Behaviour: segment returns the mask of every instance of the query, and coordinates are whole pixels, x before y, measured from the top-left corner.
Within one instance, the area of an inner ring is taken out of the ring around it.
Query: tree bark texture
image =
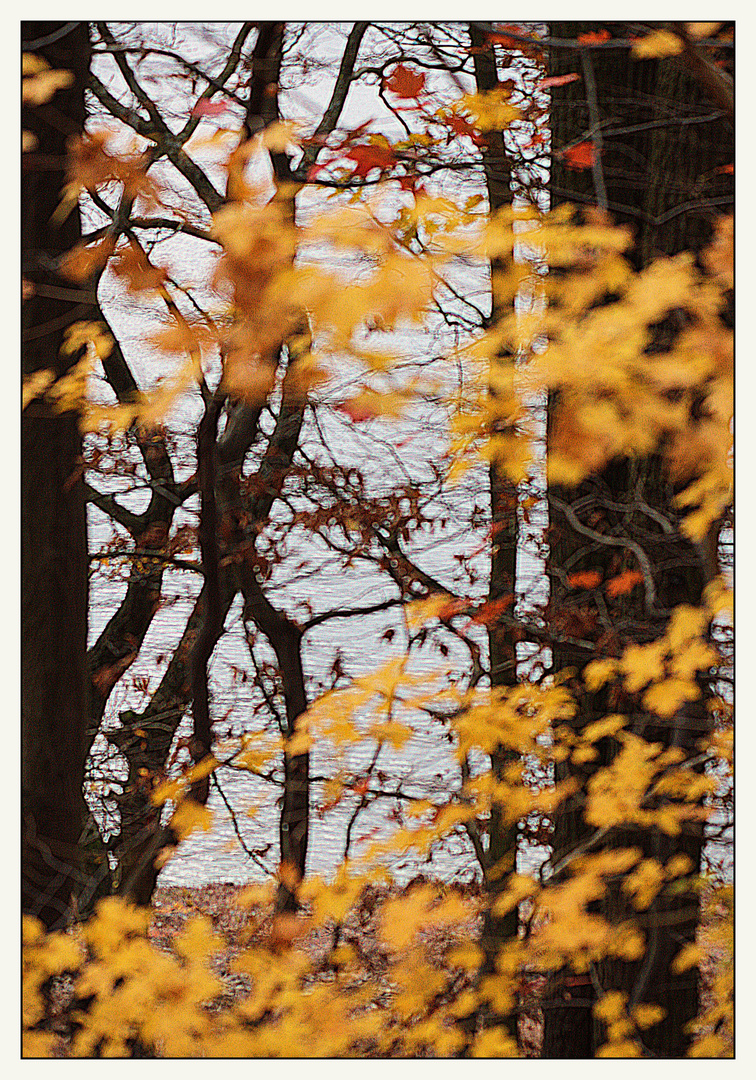
[[[83,780],[88,679],[86,670],[88,571],[84,485],[80,470],[81,442],[76,411],[58,413],[42,398],[29,404],[22,418],[21,481],[22,545],[22,911],[38,916],[48,928],[61,926],[66,922],[71,894],[78,880],[78,845],[84,821]],[[23,273],[35,291],[22,308],[22,364],[24,377],[47,369],[62,376],[80,357],[60,354],[66,328],[83,316],[76,301],[56,297],[55,288],[71,286],[57,276],[57,260],[81,237],[77,209],[61,221],[50,221],[62,197],[67,143],[82,131],[85,117],[84,90],[89,68],[90,48],[86,23],[28,22],[21,25],[23,50],[43,58],[53,68],[72,72],[72,86],[58,91],[48,103],[23,109],[23,127],[36,137],[36,148],[24,155],[22,185],[22,237]]]

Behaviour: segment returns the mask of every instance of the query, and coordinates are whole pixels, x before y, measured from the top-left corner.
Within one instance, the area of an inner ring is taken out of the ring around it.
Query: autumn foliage
[[[411,642],[442,629],[460,637],[508,626],[542,658],[549,650],[536,618],[520,616],[514,586],[494,597],[445,591],[409,575],[399,598],[408,649],[362,676],[338,680],[287,727],[224,739],[207,755],[144,778],[145,797],[166,828],[160,866],[182,838],[211,826],[212,815],[196,792],[221,764],[258,774],[327,746],[335,765],[311,812],[379,799],[378,752],[403,752],[421,715],[442,725],[461,781],[444,794],[398,801],[391,834],[368,838],[331,879],[305,875],[282,857],[277,878],[239,895],[246,928],[227,967],[218,964],[228,947],[204,915],[189,919],[168,949],[154,940],[150,912],[117,895],[101,899],[88,919],[50,934],[32,916],[24,919],[24,1055],[212,1057],[518,1056],[517,1017],[538,1006],[537,992],[567,969],[577,988],[605,964],[642,961],[649,948],[655,899],[694,892],[716,913],[703,937],[680,948],[672,963],[681,972],[718,957],[691,1040],[691,1057],[731,1054],[731,888],[679,853],[656,859],[631,838],[644,834],[672,838],[714,819],[730,784],[733,739],[728,694],[711,690],[726,667],[732,599],[728,581],[716,566],[699,605],[681,603],[660,615],[655,574],[641,544],[608,538],[618,556],[610,568],[564,570],[572,607],[549,614],[559,634],[596,643],[589,663],[499,685],[455,672],[442,656],[431,671],[414,667]],[[346,423],[394,430],[440,401],[448,417],[446,458],[438,463],[438,485],[453,492],[472,472],[492,469],[516,489],[542,473],[543,431],[533,402],[550,402],[545,482],[567,492],[620,458],[657,460],[672,480],[685,541],[702,547],[726,525],[732,500],[732,331],[725,314],[732,283],[732,221],[721,215],[700,259],[689,252],[634,266],[632,231],[600,209],[544,208],[526,198],[493,211],[459,186],[441,192],[413,163],[456,140],[477,154],[494,132],[540,126],[531,101],[581,78],[534,72],[530,106],[505,89],[437,98],[432,76],[410,59],[385,67],[379,89],[419,131],[392,139],[368,129],[337,132],[320,145],[277,119],[212,147],[230,193],[201,224],[187,211],[184,226],[203,230],[216,251],[212,309],[191,312],[177,297],[182,268],[154,255],[133,230],[86,237],[64,260],[63,275],[82,288],[105,268],[133,303],[160,308],[160,326],[145,329],[145,344],[163,357],[160,378],[150,390],[107,403],[92,388],[115,348],[112,333],[98,318],[75,321],[65,346],[82,358],[65,377],[39,372],[24,384],[25,401],[79,409],[81,430],[111,439],[161,437],[175,404],[192,388],[260,411],[273,400],[291,411],[330,408]],[[590,836],[542,872],[519,869],[510,854],[485,872],[489,890],[467,892],[431,880],[398,889],[388,869],[393,856],[411,851],[420,859],[454,835],[482,845],[490,823],[526,830],[547,844],[552,820],[578,794]],[[147,140],[123,154],[116,127],[71,142],[65,203],[114,185],[146,215],[177,214],[171,191],[152,175]],[[446,341],[422,377],[406,372],[394,334],[424,327],[461,266],[495,268],[495,315],[477,330]],[[598,995],[594,1014],[603,1034],[598,1056],[642,1057],[644,1033],[660,1020],[659,1006],[612,989]],[[387,508],[346,504],[300,518],[317,535],[334,522],[359,557]],[[382,962],[372,968],[340,931],[376,887],[383,890],[375,924]],[[711,722],[692,753],[645,735],[684,713],[690,702],[704,702]],[[485,970],[477,928],[486,904],[497,917],[516,911],[521,932],[501,943],[494,971]],[[645,611],[654,633],[596,631],[595,615],[609,604]],[[488,33],[487,46],[539,57],[537,34],[506,26]],[[305,170],[258,186],[248,179],[257,164],[287,154]],[[193,536],[145,538],[143,558],[195,552]],[[568,168],[590,171],[600,158],[592,140],[559,150]],[[190,117],[226,123],[226,99],[200,98],[188,106]],[[28,94],[53,92],[61,76],[30,60]],[[605,713],[585,726],[576,722],[579,694],[604,694]],[[243,521],[235,520],[224,556],[232,568],[245,562]],[[53,988],[69,981],[64,1041],[52,1020]],[[373,767],[353,776],[346,759],[356,744],[376,749]],[[661,32],[633,49],[640,59],[673,49]],[[329,931],[332,946],[316,958],[303,946],[308,934]],[[298,214],[296,199],[322,183],[318,213]],[[608,44],[608,30],[577,38],[585,50]],[[339,476],[324,469],[311,480],[338,493]],[[385,562],[400,579],[399,549],[386,541]],[[346,364],[354,375],[346,393],[332,390]],[[603,536],[599,514],[584,529]]]

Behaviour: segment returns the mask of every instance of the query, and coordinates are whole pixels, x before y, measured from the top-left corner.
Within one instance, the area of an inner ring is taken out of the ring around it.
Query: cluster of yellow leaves
[[[596,854],[584,855],[572,861],[570,878],[563,883],[542,890],[535,898],[538,913],[544,918],[533,937],[532,948],[541,967],[556,970],[568,963],[577,974],[587,972],[590,964],[609,956],[627,960],[636,960],[643,956],[645,945],[644,936],[632,922],[611,923],[601,915],[590,910],[590,906],[605,895],[607,888],[606,878],[625,873],[638,862],[641,853],[636,849],[617,848]]]
[[[460,101],[458,110],[469,115],[475,127],[481,132],[506,130],[511,124],[519,119],[521,114],[510,102],[510,93],[506,88],[502,87],[492,90],[463,96]]]
[[[644,270],[620,280],[614,269],[614,254],[591,270],[587,291],[581,289],[581,274],[573,270],[546,292],[565,293],[572,311],[561,311],[558,294],[540,320],[541,332],[549,335],[549,346],[534,359],[528,373],[536,385],[558,392],[549,451],[549,475],[557,482],[576,483],[615,456],[650,454],[666,439],[671,466],[680,479],[695,475],[695,481],[680,498],[680,504],[700,508],[687,519],[686,529],[694,539],[700,539],[731,497],[732,336],[720,321],[721,291],[712,281],[702,278],[688,255],[658,260]],[[653,327],[675,308],[691,311],[692,321],[665,352],[649,351]],[[604,286],[619,298],[597,308],[589,308],[605,271]],[[702,420],[694,422],[694,403],[703,396]]]
[[[438,680],[432,676],[413,674],[407,671],[408,657],[404,656],[388,661],[370,675],[355,679],[349,687],[323,695],[307,712],[298,718],[296,734],[287,742],[290,753],[302,753],[308,751],[316,741],[320,745],[325,738],[336,747],[371,739],[401,749],[413,734],[413,727],[395,719],[395,711],[401,708],[412,710],[435,696],[430,690],[420,695],[407,692],[409,688],[415,689]]]
[[[220,762],[212,755],[208,755],[205,759],[185,771],[180,777],[160,783],[153,791],[151,796],[154,806],[161,807],[169,800],[176,805],[170,820],[170,826],[181,840],[198,829],[209,831],[212,826],[212,812],[204,805],[189,797],[188,793],[191,785],[210,775],[217,767]],[[163,861],[170,857],[170,849],[166,849],[163,854]]]
[[[622,254],[632,244],[629,229],[612,227],[598,211],[586,225],[575,224],[569,206],[539,217],[534,210],[506,210],[490,218],[476,252],[499,262],[494,285],[503,316],[487,333],[455,355],[471,362],[489,360],[481,370],[479,388],[463,402],[453,424],[459,435],[451,453],[464,453],[477,438],[478,452],[517,481],[527,472],[530,434],[524,421],[522,402],[531,394],[546,390],[557,392],[550,422],[548,470],[553,482],[575,484],[616,456],[647,455],[663,447],[675,477],[692,481],[677,501],[691,510],[683,525],[689,536],[699,541],[732,498],[731,425],[733,402],[732,333],[720,317],[732,279],[732,219],[722,219],[704,259],[708,273],[700,273],[689,254],[659,259],[635,273]],[[687,311],[687,325],[666,344],[658,342],[655,329],[671,311]],[[501,362],[505,356],[528,356],[528,365]]]
[[[94,360],[107,358],[113,342],[98,324],[77,324],[68,332],[66,350],[87,355],[60,381],[40,372],[25,386],[25,398],[47,394],[60,409],[82,408],[84,430],[151,422],[199,375],[202,356],[220,350],[226,390],[258,403],[274,390],[279,347],[287,342],[298,373],[295,391],[303,397],[321,382],[332,357],[348,354],[370,371],[390,369],[392,352],[364,346],[365,333],[393,329],[423,319],[446,261],[459,255],[497,261],[494,287],[498,310],[509,311],[476,340],[451,354],[473,376],[470,390],[454,401],[454,463],[477,457],[496,462],[514,482],[527,476],[533,449],[524,404],[535,391],[556,391],[548,469],[557,482],[576,483],[618,454],[641,456],[664,446],[678,479],[692,479],[679,502],[692,508],[684,526],[695,540],[703,536],[731,498],[732,345],[718,313],[731,282],[732,228],[722,222],[700,273],[689,256],[664,259],[635,274],[624,257],[631,236],[598,216],[580,227],[565,208],[543,217],[533,210],[506,210],[482,227],[478,203],[419,198],[387,224],[379,206],[353,206],[295,226],[292,193],[283,189],[262,206],[243,188],[214,217],[211,234],[221,248],[215,285],[229,300],[216,323],[189,324],[174,314],[158,345],[188,354],[189,361],[151,397],[106,411],[88,401],[85,385]],[[234,969],[250,981],[250,993],[226,1009],[208,1009],[224,989],[209,964],[218,945],[206,921],[189,923],[172,958],[149,943],[147,916],[111,899],[80,932],[47,936],[30,920],[25,941],[24,1022],[29,1056],[50,1054],[54,1039],[44,1026],[43,984],[52,975],[77,971],[76,992],[94,1000],[82,1011],[72,1053],[125,1056],[131,1038],[171,1056],[342,1056],[369,1040],[383,1052],[412,1054],[429,1044],[440,1054],[454,1054],[464,1040],[454,1022],[487,1000],[503,1012],[514,1007],[516,976],[526,963],[581,972],[607,956],[637,961],[644,953],[644,936],[630,920],[614,925],[591,909],[617,874],[636,909],[646,910],[660,890],[692,869],[678,858],[663,866],[632,848],[575,856],[567,879],[545,886],[524,875],[509,874],[496,901],[497,915],[527,901],[540,916],[528,942],[511,942],[478,990],[438,1006],[445,979],[421,952],[420,938],[433,927],[465,926],[470,914],[459,897],[423,887],[385,904],[382,928],[392,994],[386,1007],[375,1007],[373,986],[355,978],[355,959],[346,945],[337,950],[333,983],[315,983],[309,959],[294,945],[306,927],[343,922],[370,876],[343,865],[331,883],[314,878],[297,887],[309,916],[279,916],[269,948],[246,949]],[[613,761],[590,778],[586,790],[585,820],[599,830],[630,823],[675,834],[712,789],[713,780],[684,766],[677,754],[626,730],[626,717],[608,714],[576,735],[559,724],[573,716],[575,700],[560,682],[465,693],[410,671],[405,656],[320,699],[301,719],[287,750],[297,754],[328,741],[337,750],[365,740],[401,750],[414,733],[412,718],[427,708],[445,709],[459,759],[504,747],[517,759],[498,773],[471,777],[445,802],[417,801],[408,811],[416,826],[400,828],[365,854],[365,863],[411,847],[423,855],[445,836],[488,820],[495,805],[506,823],[553,811],[572,791],[570,784],[531,785],[523,762],[594,761],[597,741],[612,735],[619,749]],[[704,608],[678,607],[661,638],[587,665],[583,679],[591,692],[614,680],[663,720],[700,696],[696,677],[719,661],[706,635],[711,621],[728,603],[721,581],[709,587]],[[104,241],[69,255],[69,276],[83,282],[110,260],[130,291],[166,302],[167,273],[136,252],[116,252]],[[133,195],[153,196],[137,158],[119,166],[100,138],[78,145],[67,196],[117,180]],[[596,1009],[609,1037],[601,1056],[636,1056],[638,1031],[660,1019],[647,1005],[627,1013],[622,995],[606,995]],[[187,797],[189,788],[218,765],[212,757],[153,792],[154,805],[176,804],[171,823],[180,838],[209,825],[209,812]],[[503,90],[464,99],[459,107],[481,130],[500,129],[517,117]],[[408,388],[383,395],[369,387],[351,401],[352,417],[397,413],[413,396]],[[680,308],[690,313],[689,323],[665,351],[651,351],[655,325]],[[516,1054],[509,1032],[496,1026],[476,1035],[472,1056]],[[406,610],[409,628],[453,614],[448,596],[434,596]],[[281,749],[249,746],[237,762],[255,772]],[[342,770],[324,791],[326,805],[336,803],[354,784]],[[726,974],[706,1023],[715,1025],[729,1014]],[[472,971],[481,957],[468,940],[451,955],[459,967]],[[283,127],[264,136],[272,148],[284,146],[295,134]],[[695,1049],[702,1057],[720,1036],[703,1030]],[[658,37],[636,47],[636,55],[661,55]],[[323,269],[323,252],[348,266],[344,272]],[[412,243],[421,235],[433,256],[415,255]],[[676,958],[681,969],[700,958],[690,952]],[[270,886],[248,898],[272,900]],[[527,365],[503,359],[507,354],[530,359]]]
[[[22,57],[22,100],[24,105],[38,106],[47,103],[60,90],[70,87],[75,80],[71,71],[51,69],[49,63],[41,56],[25,52]],[[33,149],[33,144],[23,146],[25,150]]]
[[[40,989],[48,975],[70,972],[76,973],[75,992],[78,999],[93,999],[81,1004],[80,1025],[71,1042],[71,1055],[87,1057],[97,1053],[105,1057],[128,1057],[130,1041],[135,1039],[173,1056],[197,1056],[211,1034],[214,1025],[205,1005],[220,993],[223,985],[211,972],[206,961],[219,946],[206,919],[189,923],[177,942],[178,959],[154,947],[148,939],[149,911],[135,908],[114,896],[99,903],[96,916],[72,934],[61,932],[45,935],[38,921],[27,917],[24,922],[25,1056],[45,1056],[55,1039],[48,1030],[34,1030],[45,1011]]]
[[[227,947],[206,917],[190,917],[168,951],[150,938],[151,913],[115,897],[100,902],[92,919],[71,931],[46,934],[36,919],[25,919],[23,991],[24,1057],[44,1057],[55,1053],[58,1039],[48,1022],[45,986],[50,978],[68,973],[73,980],[72,1029],[69,1056],[128,1057],[136,1044],[162,1057],[283,1057],[411,1056],[431,1050],[437,1057],[452,1056],[467,1044],[460,1022],[483,1005],[502,1017],[516,1009],[522,975],[529,971],[557,971],[567,964],[578,975],[604,959],[639,960],[645,949],[644,934],[629,920],[613,924],[592,909],[618,875],[639,909],[646,909],[659,889],[690,872],[690,863],[678,855],[662,867],[633,849],[617,849],[576,857],[567,880],[553,885],[523,874],[509,873],[494,907],[498,915],[525,901],[534,912],[528,937],[508,941],[499,953],[495,972],[470,983],[462,992],[450,992],[458,973],[477,972],[483,955],[473,936],[479,901],[452,888],[423,884],[387,896],[380,909],[379,930],[384,970],[378,979],[369,974],[355,946],[343,942],[331,950],[327,970],[304,947],[309,930],[344,924],[367,883],[376,884],[375,874],[354,873],[344,865],[330,883],[314,877],[297,886],[303,913],[274,915],[266,942],[259,934],[274,903],[275,883],[250,887],[235,902],[251,911],[248,933],[256,940],[231,957],[227,972],[244,990],[229,996],[216,959]],[[732,891],[722,890],[712,900],[720,912],[710,931],[711,941],[685,947],[674,961],[677,971],[701,963],[704,952],[722,953],[710,1007],[698,1018],[692,1056],[727,1056],[732,1012]],[[610,993],[599,1000],[595,1014],[605,1027],[608,1039],[598,1056],[639,1056],[638,1033],[663,1017],[657,1006],[639,1005],[628,1013],[624,996]],[[506,1027],[479,1030],[466,1050],[471,1057],[517,1056],[519,1050]],[[439,934],[446,944],[440,954],[428,946]]]
[[[125,196],[134,199],[141,198],[144,211],[154,212],[160,205],[158,190],[148,172],[151,161],[136,146],[131,154],[113,148],[115,132],[105,129],[87,132],[71,143],[67,167],[67,179],[63,189],[61,202],[54,215],[53,221],[64,219],[75,207],[82,192],[94,190],[113,183],[121,184]]]
[[[699,673],[707,672],[719,662],[719,654],[708,639],[709,624],[724,603],[720,580],[706,595],[709,599],[704,607],[698,608],[683,604],[674,610],[663,635],[647,644],[627,646],[620,659],[604,658],[593,661],[586,666],[583,675],[587,689],[593,694],[614,677],[620,677],[627,692],[636,693],[644,689],[641,700],[645,709],[665,719],[671,718],[686,702],[695,701],[702,695],[696,679]]]
[[[418,946],[412,946],[412,964],[404,947],[422,926],[453,928],[470,919],[471,911],[454,893],[444,897],[429,887],[413,891],[384,919],[384,936],[390,951],[388,979],[379,987],[363,973],[353,948],[344,944],[332,952],[330,978],[317,978],[315,964],[296,943],[308,924],[301,916],[277,916],[269,942],[246,948],[231,963],[230,974],[245,981],[246,992],[224,1001],[224,982],[215,972],[215,959],[225,946],[206,917],[192,917],[174,940],[171,953],[154,945],[149,936],[150,912],[113,897],[100,903],[93,918],[71,932],[45,934],[36,919],[24,920],[24,1057],[50,1056],[58,1040],[46,1024],[45,984],[50,977],[68,973],[73,977],[75,1028],[68,1051],[71,1056],[129,1057],[135,1043],[162,1057],[341,1057],[356,1054],[370,1042],[380,1052],[400,1045],[407,1053],[431,1045],[443,1054],[453,1053],[464,1041],[448,1012],[431,1009],[432,1000],[446,985],[447,977]],[[304,900],[312,902],[314,922],[343,918],[364,885],[364,879],[349,881],[343,875],[332,886],[310,880]],[[299,929],[278,926],[283,918],[296,922]]]
[[[602,996],[594,1007],[594,1015],[605,1026],[607,1041],[596,1052],[596,1057],[607,1058],[638,1058],[643,1056],[642,1049],[636,1036],[638,1032],[659,1022],[666,1015],[661,1007],[651,1004],[640,1004],[627,1011],[627,995],[618,991],[610,991]]]
[[[632,48],[631,54],[637,59],[651,59],[678,55],[684,50],[684,42],[680,36],[671,30],[659,29],[636,41]]]

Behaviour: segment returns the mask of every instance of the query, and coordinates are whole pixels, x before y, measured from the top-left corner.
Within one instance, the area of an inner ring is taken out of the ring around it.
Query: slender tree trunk
[[[249,563],[238,567],[245,603],[245,618],[251,618],[269,640],[278,660],[285,703],[286,738],[294,734],[298,717],[305,711],[307,704],[301,653],[301,629],[268,601]],[[281,860],[300,881],[305,875],[309,832],[309,754],[291,754],[284,749],[284,789],[279,828]],[[278,88],[283,51],[285,24],[281,22],[261,23],[253,55],[251,90],[247,110],[246,125],[249,135],[279,120]],[[290,405],[288,399],[288,382],[286,378],[277,427],[269,445],[267,468],[272,469],[274,490],[281,486],[297,445],[303,417],[302,403]],[[285,227],[294,230],[296,217],[295,191],[289,156],[284,152],[272,151],[270,155],[277,191],[274,197],[282,208]],[[279,910],[296,910],[296,894],[288,874],[283,873],[276,903]],[[261,526],[267,519],[272,499],[263,512],[255,515]],[[289,372],[296,361],[296,355],[288,348]],[[350,63],[354,63],[361,36],[359,32]]]
[[[495,974],[497,956],[508,941],[516,940],[518,929],[518,908],[497,916],[493,910],[496,899],[506,885],[510,873],[516,870],[517,842],[517,824],[508,822],[505,807],[498,803],[493,803],[488,826],[489,841],[484,869],[484,881],[488,896],[481,938],[483,957],[479,978]],[[498,461],[494,460],[489,467],[489,483],[492,531],[489,600],[495,601],[515,594],[517,550],[517,488],[502,471]],[[502,132],[493,132],[487,135],[481,150],[490,211],[491,215],[511,204],[511,170]],[[494,621],[488,628],[489,656],[492,688],[511,686],[517,682],[517,660],[515,636],[512,629]],[[476,87],[479,93],[491,92],[499,85],[494,50],[477,24],[470,23],[470,32]],[[513,1038],[517,1037],[517,1015],[499,1016],[493,1007],[487,1005],[482,1016],[484,1025],[501,1024],[508,1027]],[[513,757],[512,752],[500,746],[491,756],[492,773],[501,780]],[[503,314],[497,294],[496,277],[498,266],[495,260],[491,266],[492,305],[488,323],[493,324]],[[514,358],[511,354],[492,357],[491,364],[499,385],[502,376],[513,371]]]
[[[88,573],[84,487],[79,468],[81,445],[76,412],[58,413],[42,398],[28,405],[22,420],[21,496],[22,500],[22,810],[23,846],[22,899],[24,912],[39,916],[48,928],[64,925],[79,869],[78,845],[84,821],[83,779],[87,709],[86,657]],[[22,246],[24,274],[35,290],[23,307],[23,375],[48,370],[62,376],[80,357],[60,355],[65,329],[80,317],[75,301],[56,298],[55,286],[70,285],[56,277],[56,261],[81,236],[77,209],[62,221],[51,221],[62,195],[67,142],[82,132],[85,117],[84,90],[89,67],[90,47],[86,23],[35,22],[22,24],[23,51],[42,57],[52,68],[70,71],[74,80],[47,103],[23,110],[23,125],[36,139],[36,147],[24,156],[22,187]]]
[[[552,49],[552,74],[579,73],[582,78],[552,92],[553,157],[551,179],[552,203],[604,204],[616,222],[632,224],[636,238],[631,256],[638,269],[659,255],[672,255],[684,249],[699,250],[708,239],[715,214],[725,211],[731,199],[731,181],[720,168],[733,160],[732,132],[725,118],[679,60],[634,60],[627,50]],[[567,588],[566,576],[581,570],[600,570],[608,577],[617,572],[617,548],[588,541],[576,526],[580,506],[591,506],[593,531],[628,533],[642,543],[653,569],[659,610],[682,603],[699,604],[707,574],[700,554],[679,530],[680,516],[674,505],[675,488],[658,456],[645,459],[616,459],[576,489],[549,488],[551,618],[576,610],[575,594]],[[605,962],[594,970],[592,979],[561,973],[551,998],[545,1002],[543,1057],[591,1057],[601,1036],[592,1023],[594,984],[627,992],[631,1004],[654,1002],[664,1007],[666,1017],[643,1036],[651,1056],[683,1057],[690,1042],[685,1026],[699,1012],[697,970],[673,973],[670,961],[684,944],[694,940],[699,919],[699,899],[694,891],[672,897],[660,895],[648,911],[646,956],[638,963]],[[648,740],[679,746],[691,757],[708,724],[705,702],[697,702],[664,725],[655,717],[634,717],[635,728]],[[646,857],[663,861],[682,851],[699,867],[703,838],[703,827],[695,824],[673,839],[654,830],[614,833],[608,841],[615,846],[639,846]],[[554,858],[557,862],[589,835],[579,799],[568,801],[554,823]],[[600,156],[594,170],[570,170],[559,156],[560,149],[588,138],[600,130]],[[618,707],[605,701],[605,692],[589,695],[576,683],[578,728]],[[633,598],[624,597],[608,608],[611,621],[633,614],[651,639],[663,630],[664,617],[649,620]],[[593,657],[557,643],[553,649],[554,669],[581,668]],[[550,35],[556,39],[574,38],[597,29],[596,23],[551,23]],[[619,893],[611,889],[603,913],[615,922],[631,914]],[[671,524],[671,531],[657,530],[635,507],[639,498]],[[617,749],[613,740],[602,740],[593,770],[609,762]],[[581,637],[590,636],[591,615],[599,616],[581,594],[579,615],[586,621]],[[628,38],[634,28],[618,24],[605,24],[614,38]],[[574,767],[564,763],[557,768],[557,779],[563,779]],[[660,326],[660,337],[674,329]],[[584,789],[588,769],[579,778]]]

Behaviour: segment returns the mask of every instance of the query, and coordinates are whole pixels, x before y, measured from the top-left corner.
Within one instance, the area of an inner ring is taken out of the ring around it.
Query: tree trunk
[[[553,91],[552,112],[553,155],[551,178],[552,205],[567,200],[580,205],[602,203],[616,222],[632,224],[636,237],[631,259],[639,269],[655,257],[703,247],[709,237],[714,217],[731,202],[731,179],[719,169],[733,158],[732,131],[717,105],[708,100],[680,59],[634,60],[625,48],[598,50],[555,47],[552,51],[551,74],[580,73],[581,79]],[[617,459],[573,490],[549,486],[551,617],[561,615],[576,603],[566,584],[567,575],[583,570],[600,570],[612,577],[617,548],[588,541],[575,526],[578,505],[591,504],[594,531],[626,530],[643,546],[653,568],[659,610],[682,603],[699,604],[706,575],[700,554],[679,530],[680,516],[673,503],[675,489],[658,456],[644,459]],[[592,974],[603,990],[626,991],[632,1004],[655,1001],[665,1009],[665,1018],[643,1035],[645,1047],[650,1056],[683,1057],[691,1039],[684,1028],[699,1010],[696,968],[678,975],[670,969],[673,956],[696,936],[700,901],[693,891],[672,898],[659,896],[648,912],[646,956],[638,963],[604,962]],[[545,1002],[544,1057],[590,1057],[601,1039],[592,1022],[593,988],[585,978],[578,991],[564,971],[552,996]],[[656,717],[635,717],[633,723],[646,740],[681,746],[691,757],[708,724],[705,702],[698,702],[665,724]],[[704,829],[696,824],[675,839],[655,831],[614,833],[608,841],[614,846],[639,845],[645,857],[664,861],[681,850],[699,867]],[[578,799],[569,801],[556,819],[552,846],[556,863],[589,834]],[[560,149],[584,140],[600,130],[600,165],[593,170],[570,170],[559,156]],[[579,728],[610,711],[603,692],[588,695],[575,680]],[[557,643],[553,651],[554,669],[581,668],[593,657]],[[553,39],[573,39],[598,27],[595,23],[554,23],[548,30]],[[671,523],[671,532],[664,532],[633,508],[639,495]],[[632,614],[641,622],[645,614],[626,596],[608,609],[612,620]],[[632,913],[613,890],[603,911],[614,922]],[[592,771],[610,761],[617,747],[612,740],[602,740]],[[605,24],[613,38],[625,38],[643,31],[622,24]],[[664,618],[647,624],[645,641],[659,635]],[[567,764],[557,768],[558,781],[574,770]],[[591,612],[582,597],[580,604],[589,620]],[[579,777],[584,790],[587,771]]]
[[[79,866],[78,846],[84,821],[83,780],[88,679],[86,670],[88,570],[84,487],[80,469],[81,442],[76,412],[57,413],[47,401],[38,398],[27,407],[22,420],[21,492],[22,506],[22,911],[38,916],[48,928],[65,924]],[[60,222],[50,221],[62,197],[67,142],[83,130],[85,114],[84,89],[89,69],[90,47],[86,23],[35,22],[22,24],[23,51],[42,57],[52,68],[71,71],[74,82],[47,103],[23,109],[23,128],[36,136],[36,148],[24,155],[22,186],[22,246],[24,275],[35,291],[23,306],[22,360],[24,376],[49,369],[60,377],[81,357],[60,355],[66,328],[82,317],[74,300],[57,298],[56,289],[71,287],[56,275],[56,260],[81,237],[77,209]]]
[[[494,904],[516,867],[517,845],[517,824],[507,822],[505,808],[494,802],[488,825],[489,842],[483,869],[487,900],[481,937],[483,956],[479,978],[496,974],[496,957],[508,941],[517,940],[518,911],[516,907],[502,916],[493,913]],[[492,533],[492,548],[488,599],[493,602],[516,592],[518,489],[503,472],[498,461],[494,460],[489,467],[489,481]],[[502,132],[490,132],[481,149],[490,214],[512,204],[511,169]],[[517,682],[517,656],[513,628],[493,621],[488,630],[491,688],[511,686]],[[470,23],[470,34],[477,93],[491,92],[498,87],[498,76],[494,50],[477,23]],[[517,1015],[500,1016],[492,1005],[486,1005],[481,1016],[485,1026],[497,1024],[507,1027],[513,1038],[517,1037]],[[491,266],[491,312],[487,324],[494,324],[503,313],[496,286],[497,263],[495,259]],[[497,779],[501,779],[514,754],[500,746],[491,756],[491,769]],[[514,368],[514,357],[510,354],[493,357],[491,362],[499,376]]]

